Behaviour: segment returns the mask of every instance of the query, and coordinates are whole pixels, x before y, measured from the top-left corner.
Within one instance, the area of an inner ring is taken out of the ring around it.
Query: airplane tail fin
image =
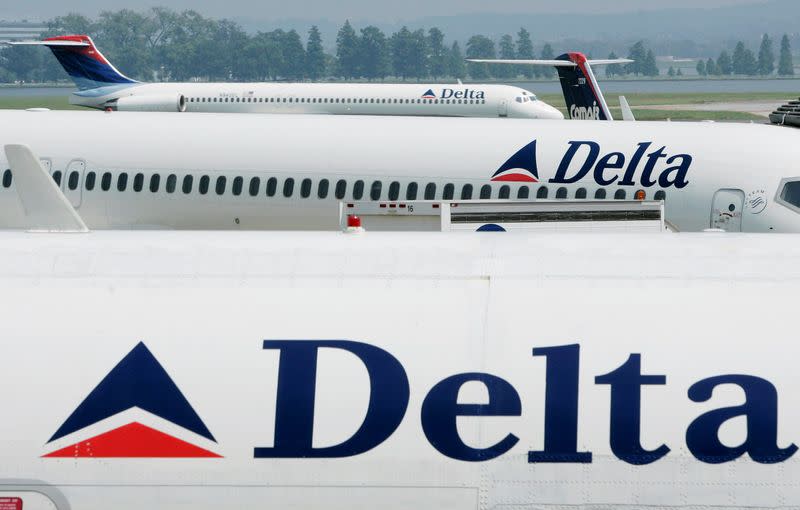
[[[11,46],[28,45],[45,46],[49,48],[65,70],[80,90],[87,90],[112,85],[132,84],[137,82],[118,71],[102,54],[95,46],[91,38],[86,35],[68,35],[49,38],[42,41],[30,41],[8,42]]]
[[[556,66],[570,118],[588,120],[613,120],[613,118],[591,67],[591,62],[582,53],[573,52],[564,54],[555,59],[575,64],[567,66]],[[604,63],[607,61],[599,61],[596,63]]]

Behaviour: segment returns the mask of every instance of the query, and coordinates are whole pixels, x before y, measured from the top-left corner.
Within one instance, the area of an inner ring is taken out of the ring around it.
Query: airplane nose
[[[560,120],[564,120],[565,117],[561,111],[554,107],[550,105],[544,104],[539,105],[541,111],[540,118],[545,119]]]

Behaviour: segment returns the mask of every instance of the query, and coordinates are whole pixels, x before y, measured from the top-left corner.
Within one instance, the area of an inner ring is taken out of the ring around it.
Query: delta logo
[[[211,450],[216,446],[216,440],[179,388],[143,342],[130,351],[91,392],[59,428],[46,444],[54,450],[42,456],[46,458],[222,458]]]
[[[537,164],[536,147],[537,142],[534,140],[511,156],[494,174],[490,180],[494,182],[522,182],[537,183],[539,179]]]
[[[432,89],[428,89],[421,97],[424,99],[434,99],[437,97],[436,96]]]

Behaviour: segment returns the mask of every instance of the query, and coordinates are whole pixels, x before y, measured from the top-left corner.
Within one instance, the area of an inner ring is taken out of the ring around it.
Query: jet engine
[[[171,112],[186,112],[186,97],[181,94],[169,95],[144,95],[138,96],[134,95],[119,98],[116,102],[116,110],[121,111]]]

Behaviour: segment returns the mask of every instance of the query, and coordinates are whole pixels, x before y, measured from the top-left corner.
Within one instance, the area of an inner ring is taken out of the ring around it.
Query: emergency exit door
[[[712,206],[710,227],[723,230],[730,232],[741,232],[742,226],[742,214],[744,207],[744,201],[745,195],[742,190],[734,189],[720,189],[715,194],[713,198]]]

